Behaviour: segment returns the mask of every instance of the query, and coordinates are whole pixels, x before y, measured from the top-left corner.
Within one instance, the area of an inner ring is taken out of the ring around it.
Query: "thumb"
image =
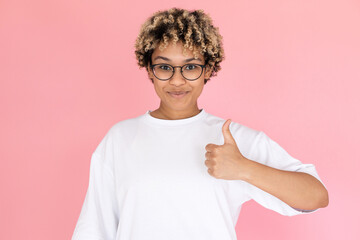
[[[228,143],[232,144],[236,144],[235,140],[232,135],[230,131],[229,126],[231,122],[231,119],[227,119],[224,124],[222,128],[222,132],[224,137],[224,144]]]

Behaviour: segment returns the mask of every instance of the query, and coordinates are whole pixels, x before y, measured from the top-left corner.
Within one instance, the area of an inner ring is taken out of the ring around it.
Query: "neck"
[[[168,108],[161,103],[159,108],[155,110],[150,112],[150,115],[156,118],[169,120],[173,120],[189,118],[194,116],[200,113],[200,109],[198,108],[197,104],[193,107],[188,109],[182,110],[178,110],[170,108]]]

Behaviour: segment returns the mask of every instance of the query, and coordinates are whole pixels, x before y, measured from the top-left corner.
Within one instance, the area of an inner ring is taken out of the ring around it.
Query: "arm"
[[[294,209],[299,210],[314,210],[328,205],[328,193],[321,181],[312,175],[318,176],[312,164],[303,164],[289,155],[279,146],[274,142],[263,135],[262,134],[261,143],[256,145],[256,150],[249,157],[256,158],[252,160],[243,156],[240,151],[235,140],[232,135],[229,128],[230,121],[227,121],[223,126],[224,145],[209,144],[205,147],[207,151],[205,155],[206,159],[205,164],[208,168],[209,174],[217,178],[232,180],[242,180],[276,197]],[[250,193],[253,198],[265,205],[269,203],[260,192],[251,187]]]
[[[89,184],[81,210],[73,233],[72,240],[108,239],[115,239],[116,232],[119,219],[119,212],[118,205],[116,201],[116,189],[114,177],[111,169],[104,163],[104,154],[99,154],[95,152],[92,155],[90,166]]]
[[[307,173],[287,171],[276,169],[248,159],[244,157],[238,160],[239,169],[243,169],[239,173],[238,180],[243,180],[267,192],[283,201],[293,208],[307,210],[312,210],[325,207],[327,206],[329,201],[328,194],[326,189],[319,180]]]

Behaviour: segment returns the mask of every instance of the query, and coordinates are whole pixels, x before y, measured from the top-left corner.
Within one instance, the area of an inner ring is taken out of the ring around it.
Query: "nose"
[[[175,67],[174,69],[174,73],[172,77],[169,79],[169,83],[173,85],[178,86],[185,84],[187,80],[182,76],[181,71],[181,67]]]

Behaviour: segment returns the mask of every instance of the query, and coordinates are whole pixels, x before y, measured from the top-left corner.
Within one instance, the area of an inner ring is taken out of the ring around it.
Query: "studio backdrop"
[[[360,180],[359,168],[360,100],[360,2],[353,0],[298,0],[212,1],[198,0],[166,1],[92,0],[88,1],[72,0],[55,1],[37,0],[2,0],[0,4],[0,133],[0,239],[59,240],[70,239],[81,210],[88,184],[91,155],[110,127],[119,121],[138,116],[158,107],[159,100],[145,70],[137,66],[134,51],[134,44],[142,23],[156,11],[176,7],[188,9],[202,9],[211,16],[223,37],[225,60],[221,63],[222,69],[205,86],[198,105],[210,113],[264,132],[283,147],[289,154],[305,163],[313,163],[329,192],[330,200],[329,206],[312,214],[289,217],[282,216],[251,201],[243,205],[236,227],[238,239],[298,239],[315,240],[360,239],[359,214],[360,194],[358,184]]]

